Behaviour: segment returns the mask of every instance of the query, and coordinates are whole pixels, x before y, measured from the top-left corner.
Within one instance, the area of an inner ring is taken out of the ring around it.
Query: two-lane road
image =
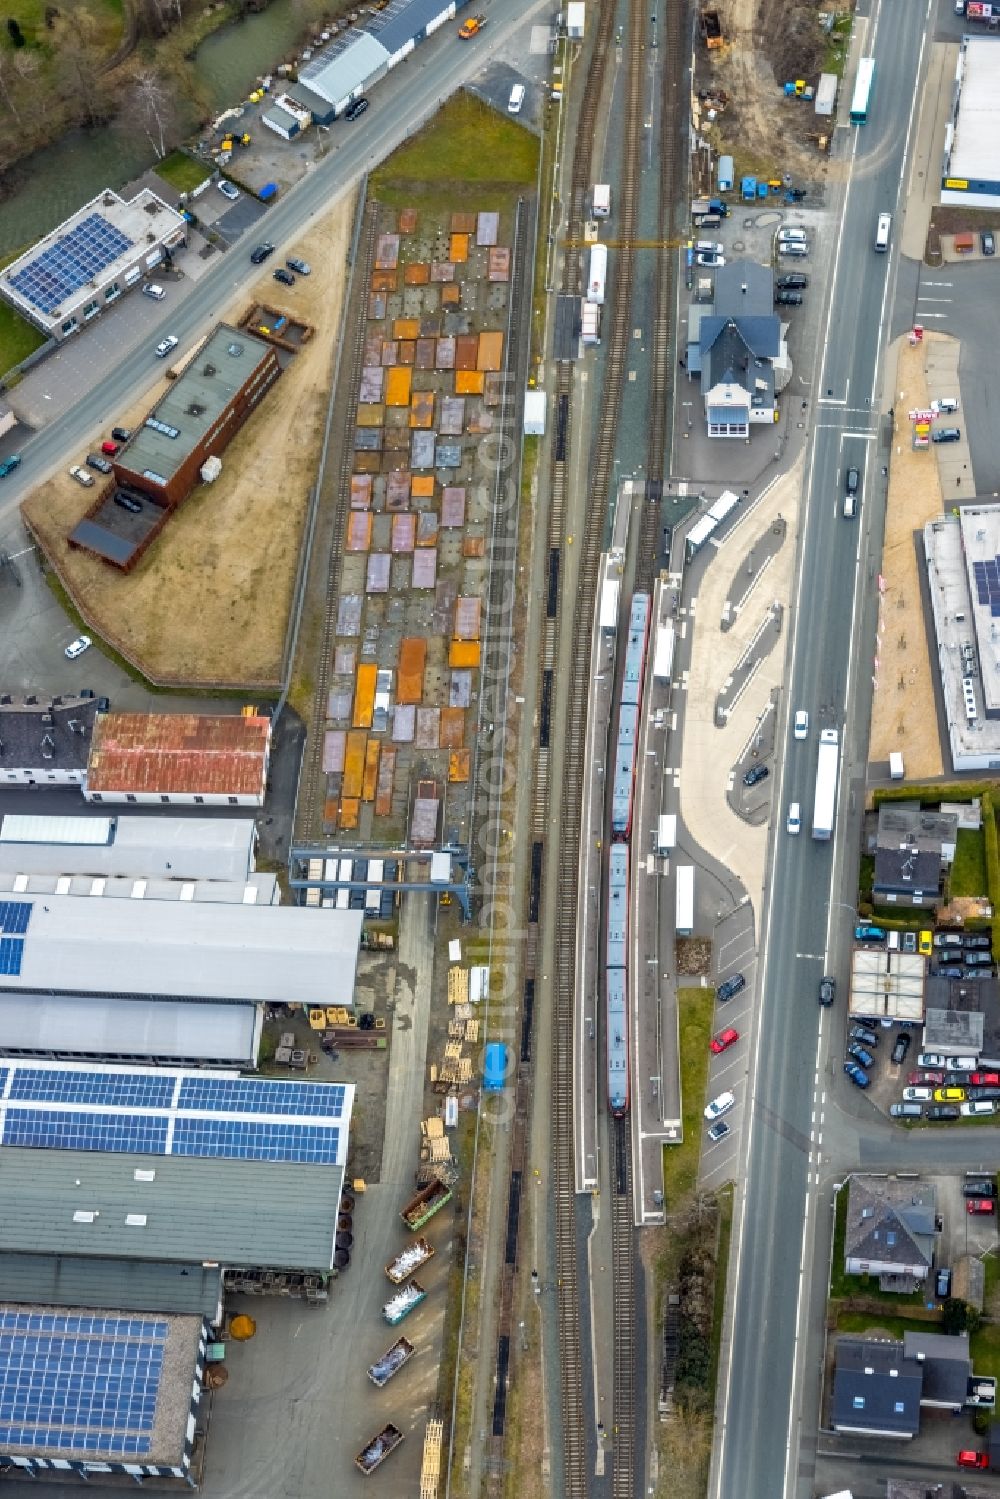
[[[842,1086],[843,996],[834,1011],[820,1011],[816,995],[823,972],[845,973],[850,914],[856,884],[857,784],[864,775],[870,693],[871,615],[868,549],[881,541],[883,485],[874,406],[889,303],[893,256],[874,252],[876,219],[888,210],[899,224],[900,192],[928,17],[910,13],[903,27],[878,3],[864,26],[863,52],[875,55],[877,69],[869,124],[852,132],[852,156],[815,401],[816,423],[807,482],[803,545],[786,708],[809,710],[811,735],[805,743],[788,738],[772,822],[775,828],[766,905],[756,1067],[748,1121],[745,1188],[737,1224],[732,1335],[722,1373],[723,1394],[712,1488],[718,1498],[772,1499],[798,1494],[797,1414],[805,1385],[819,1376],[800,1359],[800,1311],[807,1298],[819,1160],[828,1089]],[[810,838],[819,728],[839,729],[843,755],[837,826],[832,843]],[[845,470],[851,465],[863,472],[860,511],[854,520],[843,517]],[[785,834],[785,811],[793,799],[802,803],[803,832],[797,838]]]

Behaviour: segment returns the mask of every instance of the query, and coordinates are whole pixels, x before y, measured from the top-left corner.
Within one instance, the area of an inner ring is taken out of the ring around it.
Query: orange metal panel
[[[428,262],[415,262],[404,267],[404,285],[425,285],[429,283],[430,277],[430,266]]]
[[[385,401],[388,407],[405,407],[410,404],[412,369],[404,365],[396,365],[387,370],[387,377]]]
[[[359,802],[357,798],[350,798],[342,797],[340,804],[340,827],[345,830],[357,829],[359,817]]]
[[[477,212],[456,211],[452,213],[450,226],[453,233],[463,233],[470,234],[476,231],[478,219]]]
[[[401,641],[396,690],[396,702],[403,704],[418,704],[422,699],[424,668],[426,660],[427,642],[423,637],[407,637]]]
[[[433,475],[425,476],[413,475],[411,479],[410,492],[412,497],[418,497],[433,498],[435,482]]]
[[[412,396],[409,420],[409,426],[414,429],[430,430],[433,426],[434,418],[434,393],[430,391],[415,391]],[[409,375],[410,371],[406,369],[405,373]]]
[[[482,371],[470,370],[457,370],[455,376],[455,394],[460,395],[482,395],[485,382],[485,375]]]
[[[371,288],[374,293],[387,293],[396,291],[398,284],[398,274],[396,270],[381,269],[373,271],[371,281]]]
[[[453,668],[473,668],[478,667],[480,660],[480,643],[476,641],[465,641],[451,640],[449,654],[449,665]]]
[[[450,237],[449,259],[453,262],[463,263],[468,260],[469,235],[464,233],[453,233]]]
[[[360,797],[363,784],[366,748],[368,736],[364,731],[348,731],[345,764],[342,785],[342,797],[348,799]]]
[[[363,663],[358,667],[356,675],[354,704],[352,724],[354,729],[366,729],[371,727],[377,675],[377,666],[372,663]]]
[[[349,513],[346,546],[346,552],[365,552],[369,550],[371,541],[373,519],[372,512],[365,510],[353,510]]]
[[[470,770],[471,754],[467,748],[450,752],[449,759],[449,772],[448,777],[450,783],[463,783],[468,781],[470,777]]]
[[[485,331],[479,334],[477,369],[481,371],[498,371],[502,368],[503,345],[504,334],[500,331]]]
[[[401,318],[393,320],[392,335],[395,340],[414,340],[419,336],[420,330],[419,319],[412,319]]]
[[[464,738],[465,709],[458,707],[447,707],[441,709],[440,718],[440,744],[442,748],[458,749],[462,747]]]
[[[461,371],[474,371],[477,367],[479,341],[478,336],[474,334],[459,334],[455,340],[455,369]]]
[[[369,802],[375,799],[378,775],[380,744],[378,738],[372,737],[368,742],[366,750],[362,794],[362,800]]]

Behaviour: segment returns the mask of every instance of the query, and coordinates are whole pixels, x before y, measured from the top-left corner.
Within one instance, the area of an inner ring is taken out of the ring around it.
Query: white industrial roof
[[[0,895],[21,895],[34,899],[55,895],[146,900],[212,902],[265,906],[278,903],[280,899],[276,874],[253,873],[242,881],[210,880],[158,879],[130,876],[97,876],[89,874],[7,874],[0,871]]]
[[[295,1003],[305,1005],[344,1005],[351,1004],[363,916],[362,911],[170,901],[94,900],[56,893],[24,902],[32,907],[20,926],[8,919],[0,946],[0,990],[76,993],[82,992]]]
[[[925,964],[923,958],[915,954],[890,953],[884,950],[857,949],[853,952],[849,1013],[852,1017],[865,1016],[910,1022],[923,1020]]]
[[[256,1065],[260,1010],[253,1004],[200,1004],[194,1012],[188,1003],[165,1000],[136,1000],[82,996],[33,996],[0,993],[0,1052],[102,1058],[151,1058],[190,1062],[201,1061],[245,1067]]]
[[[952,178],[995,181],[998,175],[997,141],[1000,136],[1000,52],[994,39],[970,38],[963,46],[963,74],[953,144],[948,166],[948,176]]]
[[[389,62],[390,53],[370,32],[352,30],[341,36],[333,46],[313,58],[298,74],[299,83],[331,104],[339,106],[358,90],[362,88]]]
[[[196,818],[123,815],[115,818],[78,816],[53,817],[7,813],[0,825],[0,873],[152,877],[160,876],[175,880],[215,880],[244,881],[253,868],[255,825],[251,818]]]

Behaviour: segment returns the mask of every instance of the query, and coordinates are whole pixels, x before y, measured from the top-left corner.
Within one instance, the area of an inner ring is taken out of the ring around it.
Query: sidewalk
[[[905,215],[900,243],[903,254],[918,262],[922,261],[932,212],[940,191],[940,169],[943,158],[946,128],[950,114],[955,73],[959,49],[954,43],[935,43],[931,46],[926,83],[923,91],[907,193]]]

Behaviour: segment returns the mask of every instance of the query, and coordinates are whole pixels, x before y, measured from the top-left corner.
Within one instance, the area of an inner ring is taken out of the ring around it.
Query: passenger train
[[[628,957],[629,895],[629,852],[641,712],[652,604],[649,594],[639,592],[632,597],[620,701],[618,709],[612,791],[612,843],[610,848],[605,936],[606,1087],[609,1110],[614,1117],[624,1117],[630,1108],[629,1036],[628,1031],[629,962]]]

